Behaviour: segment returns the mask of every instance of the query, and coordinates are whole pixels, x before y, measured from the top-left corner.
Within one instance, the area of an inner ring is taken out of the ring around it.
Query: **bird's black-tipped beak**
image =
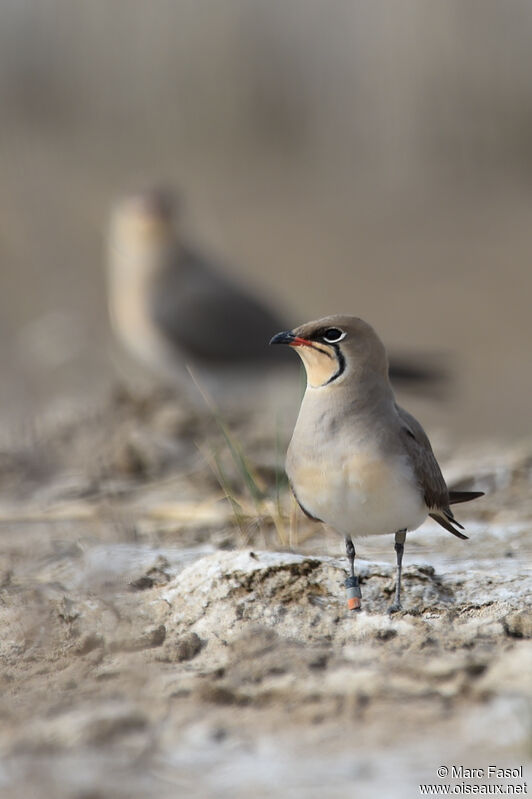
[[[272,337],[268,345],[281,344],[286,344],[288,345],[294,343],[295,336],[292,331],[284,331],[280,332]]]

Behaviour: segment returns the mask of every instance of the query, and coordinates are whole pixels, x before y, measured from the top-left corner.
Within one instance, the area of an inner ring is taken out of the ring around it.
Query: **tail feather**
[[[449,504],[457,504],[470,501],[485,495],[484,492],[478,491],[449,491]]]
[[[448,519],[438,511],[428,514],[445,529],[457,537],[461,539],[468,539],[468,536],[467,536],[456,529]],[[453,522],[461,527],[461,525],[453,519]]]
[[[454,516],[450,508],[446,508],[441,511],[445,517],[452,525],[456,525],[460,529],[464,529],[464,527]]]
[[[466,539],[469,537],[459,531],[464,529],[463,525],[455,519],[450,507],[436,508],[429,515],[445,529],[460,539]],[[475,499],[484,495],[484,492],[473,491],[449,491],[449,505],[462,503]]]

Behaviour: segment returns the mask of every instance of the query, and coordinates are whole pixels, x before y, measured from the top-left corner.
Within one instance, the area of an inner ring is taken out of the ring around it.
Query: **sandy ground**
[[[471,539],[459,542],[431,523],[409,536],[405,553],[404,611],[391,617],[386,612],[394,586],[392,541],[361,541],[358,548],[363,595],[363,612],[350,616],[344,605],[342,542],[332,533],[295,513],[285,486],[278,479],[279,448],[272,431],[251,416],[227,417],[232,442],[244,451],[257,487],[253,495],[215,420],[162,393],[142,397],[119,391],[90,414],[41,426],[0,453],[0,618],[1,622],[0,787],[2,796],[84,799],[156,796],[239,797],[339,797],[352,789],[366,796],[417,797],[420,783],[442,783],[436,772],[441,765],[524,767],[524,783],[532,752],[530,527],[532,516],[532,446],[443,451],[448,482],[467,488],[474,484],[489,492],[485,499],[459,509]]]

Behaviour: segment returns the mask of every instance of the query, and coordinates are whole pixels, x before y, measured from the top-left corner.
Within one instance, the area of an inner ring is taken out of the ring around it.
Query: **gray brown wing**
[[[429,439],[419,422],[410,414],[400,407],[396,407],[401,423],[401,430],[404,444],[410,457],[418,483],[422,488],[425,501],[429,509],[447,507],[449,503],[449,496],[447,487],[439,466],[434,455]]]
[[[448,489],[432,449],[429,439],[419,422],[410,414],[400,407],[396,406],[401,424],[401,433],[403,437],[403,442],[408,452],[418,482],[422,489],[425,502],[430,511],[429,515],[449,532],[458,537],[464,539],[468,538],[458,528],[463,529],[462,525],[455,519],[450,507],[450,499]]]
[[[184,250],[173,256],[174,261],[169,261],[162,280],[158,284],[152,298],[152,313],[157,324],[169,341],[191,358],[213,363],[228,364],[250,361],[277,362],[287,355],[267,346],[271,336],[285,327],[278,316],[262,303],[221,272],[208,260],[189,250]]]

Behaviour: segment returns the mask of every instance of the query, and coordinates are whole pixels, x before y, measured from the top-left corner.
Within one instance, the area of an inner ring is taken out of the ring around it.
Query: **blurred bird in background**
[[[282,367],[287,359],[271,356],[267,345],[271,332],[280,321],[279,316],[225,273],[223,266],[188,245],[181,232],[179,199],[175,193],[159,188],[126,197],[117,204],[112,214],[109,237],[108,296],[111,323],[115,334],[128,351],[146,368],[165,382],[185,389],[191,387],[189,369],[218,401],[226,394],[237,391],[235,380],[255,370]]]
[[[284,326],[284,320],[250,291],[226,273],[222,265],[189,245],[181,229],[180,199],[168,189],[156,188],[122,198],[113,209],[109,234],[108,263],[108,300],[112,327],[116,336],[129,353],[148,370],[166,383],[189,391],[192,387],[189,368],[217,402],[226,403],[238,399],[238,393],[245,388],[248,402],[254,374],[259,393],[272,384],[272,370],[285,380],[286,353],[266,346],[273,332]],[[432,390],[444,377],[440,368],[429,366],[412,356],[399,356],[391,359],[391,380],[407,388]]]

